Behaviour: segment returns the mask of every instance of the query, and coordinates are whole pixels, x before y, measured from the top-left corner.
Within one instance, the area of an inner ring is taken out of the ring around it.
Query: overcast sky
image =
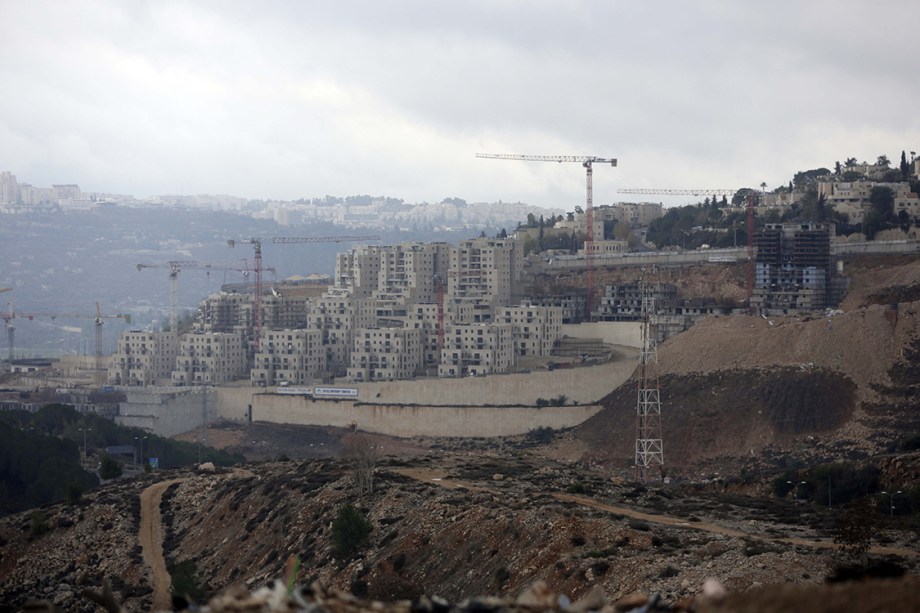
[[[918,31],[920,4],[914,0],[726,2],[577,0],[387,1],[92,1],[0,0],[0,168],[35,186],[77,182],[84,190],[130,193],[140,197],[166,193],[225,193],[252,198],[292,199],[327,195],[373,194],[431,203],[453,195],[471,201],[517,201],[569,209],[584,202],[584,171],[579,165],[476,159],[475,152],[614,157],[620,166],[595,168],[595,204],[620,201],[617,188],[730,188],[787,183],[795,171],[826,166],[850,156],[873,162],[882,153],[897,163],[902,150],[920,150],[920,95]]]

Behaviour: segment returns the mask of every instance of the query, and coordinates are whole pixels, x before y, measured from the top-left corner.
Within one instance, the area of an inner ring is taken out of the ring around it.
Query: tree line
[[[0,514],[10,513],[66,499],[69,491],[84,491],[100,484],[95,468],[105,468],[109,472],[102,477],[112,476],[113,459],[104,453],[105,448],[111,446],[135,446],[144,438],[144,458],[156,457],[160,468],[167,469],[193,465],[200,461],[210,461],[218,465],[230,465],[244,461],[244,456],[158,436],[139,429],[120,426],[108,419],[92,414],[83,415],[69,405],[49,404],[34,413],[18,410],[0,412]],[[93,473],[84,469],[81,460],[81,450],[85,446],[92,460]]]

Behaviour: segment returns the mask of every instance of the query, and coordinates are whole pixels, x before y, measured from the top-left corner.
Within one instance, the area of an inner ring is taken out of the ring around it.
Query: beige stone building
[[[175,368],[172,373],[172,384],[179,386],[202,385],[211,385],[230,382],[246,377],[247,373],[247,358],[242,335],[234,333],[210,332],[191,332],[181,338]]]
[[[871,207],[870,197],[872,189],[876,187],[887,187],[893,191],[895,199],[895,212],[904,209],[910,209],[916,202],[917,196],[911,192],[909,183],[879,183],[868,181],[858,182],[818,182],[818,196],[824,196],[828,205],[832,205],[837,212],[848,214],[850,224],[857,224],[862,222],[866,213]]]
[[[297,385],[308,385],[322,378],[327,369],[326,354],[322,331],[315,329],[283,329],[263,331],[262,349],[255,357],[255,365],[250,374],[252,386]]]
[[[412,378],[423,374],[423,337],[422,330],[413,328],[388,328],[364,328],[355,331],[353,349],[351,355],[351,364],[348,370],[347,378],[353,382],[372,381],[389,381]]]
[[[498,323],[507,324],[512,327],[513,335],[514,350],[517,356],[549,356],[556,340],[561,336],[562,322],[562,307],[530,306],[522,306],[504,307],[499,310],[496,319]]]
[[[113,385],[138,386],[149,386],[160,385],[170,380],[172,371],[174,370],[178,347],[177,336],[172,332],[126,331],[119,338],[117,351],[112,357],[107,375],[108,382]]]
[[[451,263],[447,281],[447,299],[453,302],[475,302],[489,304],[493,308],[515,303],[520,298],[520,282],[523,269],[523,252],[521,243],[512,239],[500,239],[478,238],[459,242],[451,254]]]
[[[459,325],[453,324],[447,326],[445,332],[444,346],[441,351],[441,359],[438,371],[439,377],[453,377],[476,376],[504,372],[515,364],[514,334],[512,324],[484,324]]]

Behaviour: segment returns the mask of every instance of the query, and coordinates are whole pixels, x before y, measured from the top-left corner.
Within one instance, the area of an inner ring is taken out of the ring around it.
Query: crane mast
[[[178,334],[178,308],[177,289],[178,273],[184,269],[192,269],[237,271],[248,273],[247,261],[242,259],[242,265],[223,263],[213,263],[190,260],[173,260],[164,263],[154,264],[136,264],[136,269],[140,271],[147,268],[165,268],[169,269],[170,287],[170,329],[174,334]]]
[[[262,238],[252,237],[237,241],[232,239],[227,241],[229,247],[234,247],[237,242],[252,244],[254,249],[253,271],[254,276],[253,323],[253,341],[250,351],[251,361],[255,359],[255,355],[260,352],[260,344],[262,329],[262,315],[263,271],[275,269],[263,267],[262,248]],[[349,242],[353,241],[374,240],[379,240],[379,236],[337,236],[315,237],[275,237],[271,239],[273,244]]]
[[[101,384],[104,374],[102,367],[102,328],[105,319],[122,319],[127,323],[132,323],[130,314],[103,315],[97,301],[95,314],[63,313],[32,313],[14,312],[11,305],[8,305],[8,312],[2,316],[7,325],[9,340],[9,361],[12,366],[14,347],[14,329],[11,322],[16,318],[32,320],[36,318],[45,317],[52,319],[94,319],[95,348],[94,353],[94,384]]]
[[[622,188],[617,190],[619,193],[643,195],[680,195],[703,196],[731,196],[735,194],[737,190],[733,189],[668,189],[646,188]]]
[[[593,200],[593,164],[608,164],[613,167],[617,167],[617,159],[592,156],[561,156],[514,154],[499,154],[477,153],[477,158],[506,160],[580,163],[586,170],[586,203],[585,212],[586,220],[585,243],[585,267],[586,271],[585,280],[586,292],[585,319],[589,320],[593,311],[596,290],[595,285],[595,256]]]

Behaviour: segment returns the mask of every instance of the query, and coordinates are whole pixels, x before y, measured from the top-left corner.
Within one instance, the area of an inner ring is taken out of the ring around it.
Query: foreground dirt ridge
[[[563,502],[569,502],[618,515],[661,525],[697,530],[730,537],[747,538],[768,542],[789,544],[822,549],[840,549],[838,545],[830,541],[783,537],[773,537],[753,532],[734,529],[703,521],[691,522],[681,517],[643,512],[629,507],[609,504],[581,496],[556,492],[545,492],[545,494]],[[454,479],[446,479],[446,471],[429,469],[407,468],[394,470],[399,474],[427,483],[434,484],[447,489],[464,489],[473,492],[489,492],[500,495],[500,492],[478,485]],[[920,551],[901,547],[879,546],[872,546],[868,552],[875,555],[893,555],[905,557],[920,557]]]

